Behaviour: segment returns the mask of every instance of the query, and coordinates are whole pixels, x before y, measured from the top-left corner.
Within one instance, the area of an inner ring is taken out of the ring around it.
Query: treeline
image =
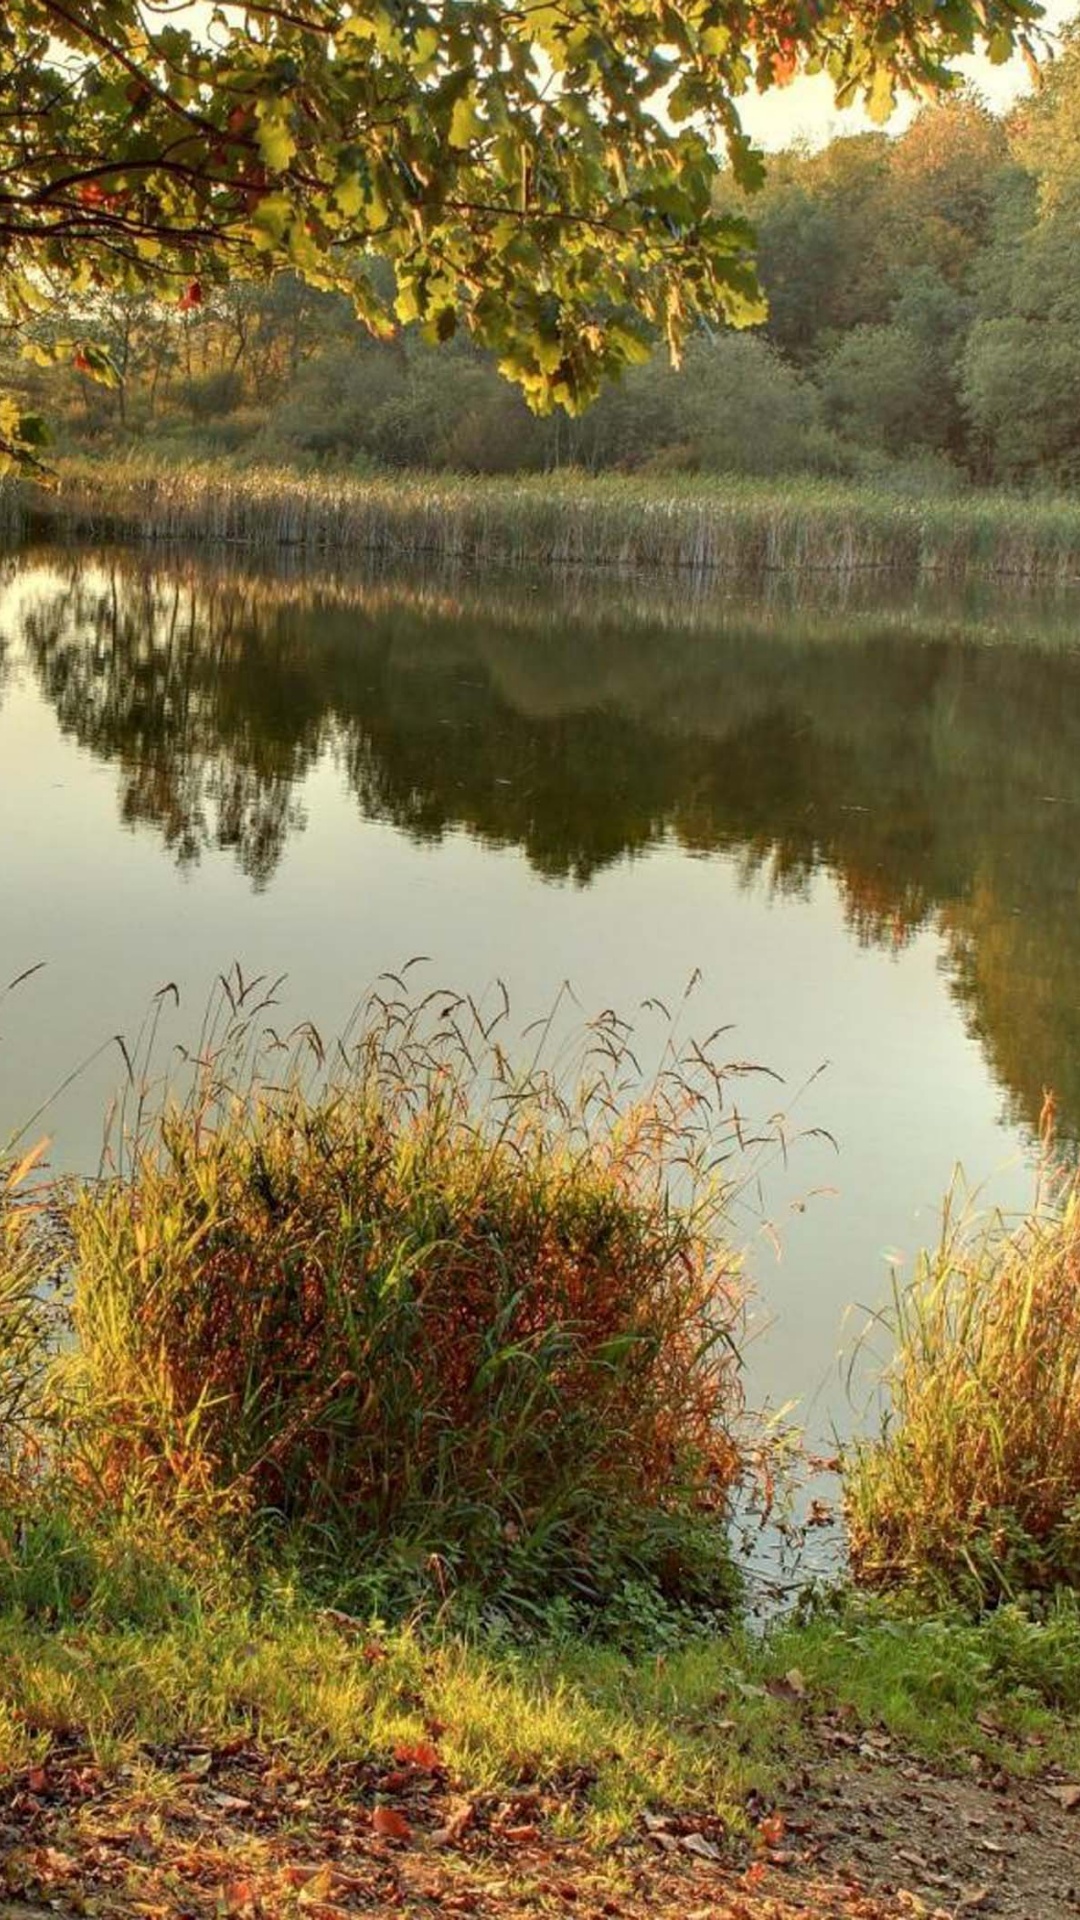
[[[559,467],[756,474],[812,472],[949,487],[964,483],[1072,486],[1080,476],[1080,36],[1074,32],[1032,96],[1002,120],[965,95],[927,108],[900,138],[878,133],[839,138],[819,152],[790,152],[772,161],[767,186],[745,206],[756,225],[770,317],[759,331],[699,337],[678,374],[659,356],[610,389],[581,420],[535,419],[490,360],[459,339],[434,348],[408,327],[390,344],[370,339],[343,297],[320,293],[285,275],[265,284],[238,283],[179,314],[143,297],[101,297],[75,322],[108,346],[118,377],[114,389],[98,386],[72,363],[58,380],[18,361],[20,381],[78,443],[140,440],[264,461],[368,467],[423,467],[494,473]],[[42,339],[72,331],[71,314],[37,322]]]

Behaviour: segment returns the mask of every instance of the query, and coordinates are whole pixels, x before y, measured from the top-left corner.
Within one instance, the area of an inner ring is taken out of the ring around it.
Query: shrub
[[[646,1576],[670,1599],[717,1599],[727,1587],[723,1520],[736,1469],[738,1287],[734,1262],[716,1238],[724,1197],[714,1175],[717,1086],[671,1065],[629,1111],[616,1111],[613,1082],[626,1065],[619,1030],[605,1023],[595,1037],[605,1066],[571,1102],[545,1072],[514,1076],[490,1028],[454,998],[436,996],[419,1008],[374,1001],[343,1069],[311,1079],[297,1059],[286,1075],[245,1085],[227,1069],[244,1051],[236,1032],[199,1070],[191,1096],[140,1127],[124,1171],[73,1204],[76,1421],[88,1479],[111,1505],[137,1497],[199,1521],[281,1526],[348,1576],[377,1561],[409,1578],[434,1565],[438,1580],[540,1601],[560,1590],[593,1607],[631,1578]],[[669,1181],[678,1154],[687,1189],[676,1206]]]
[[[978,1233],[948,1218],[939,1248],[923,1258],[912,1284],[896,1291],[889,1321],[897,1349],[888,1377],[891,1406],[878,1440],[855,1447],[846,1464],[846,1494],[852,1565],[856,1580],[869,1587],[910,1586],[979,1607],[1027,1593],[1080,1585],[1080,1179],[1072,1175],[1052,1206],[1041,1205],[1017,1230],[998,1222]]]

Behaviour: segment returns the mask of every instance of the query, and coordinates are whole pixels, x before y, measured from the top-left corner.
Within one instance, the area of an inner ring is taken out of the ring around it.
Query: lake
[[[856,1419],[841,1377],[862,1306],[884,1298],[891,1269],[936,1234],[943,1195],[958,1162],[988,1202],[1019,1208],[1032,1193],[1033,1140],[1045,1089],[1054,1088],[1063,1139],[1080,1135],[1080,595],[896,589],[880,577],[778,577],[763,592],[714,578],[335,571],[160,552],[23,548],[0,566],[0,983],[45,963],[0,1005],[0,1140],[114,1034],[133,1039],[158,987],[175,981],[182,997],[169,1031],[191,1040],[215,975],[238,960],[246,972],[286,976],[285,1013],[335,1033],[378,973],[425,954],[414,979],[489,996],[505,981],[516,1033],[550,1009],[569,980],[581,1018],[609,1006],[641,1022],[646,1054],[660,1018],[644,1001],[681,1002],[681,1029],[703,1035],[729,1024],[731,1057],[772,1069],[739,1090],[752,1119],[784,1110],[790,1141],[738,1214],[760,1300],[748,1379],[756,1403],[796,1402],[817,1444]],[[93,1171],[120,1056],[107,1047],[47,1107],[53,1166]]]

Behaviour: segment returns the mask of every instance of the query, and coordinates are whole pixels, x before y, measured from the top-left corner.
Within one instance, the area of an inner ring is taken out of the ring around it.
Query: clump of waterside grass
[[[112,1175],[75,1196],[70,1215],[75,1352],[65,1364],[66,1428],[84,1493],[113,1511],[139,1506],[175,1525],[292,1551],[337,1582],[380,1578],[392,1593],[420,1583],[542,1609],[557,1594],[589,1614],[641,1581],[668,1604],[720,1605],[732,1592],[724,1522],[739,1469],[741,1279],[725,1234],[731,1163],[744,1155],[722,1075],[704,1050],[667,1052],[655,1076],[638,1086],[626,1029],[610,1014],[588,1030],[571,1092],[564,1071],[512,1066],[502,1046],[505,1003],[491,1019],[453,994],[371,998],[331,1064],[310,1029],[289,1046],[258,1026],[265,1009],[237,979],[223,983],[225,1030],[202,1040],[186,1098],[137,1099]]]
[[[45,1294],[49,1261],[44,1257],[40,1229],[41,1192],[31,1181],[43,1150],[43,1142],[17,1158],[13,1153],[0,1157],[0,1516],[18,1489],[24,1486],[39,1455],[41,1438],[40,1417],[44,1379],[48,1363],[48,1313]]]
[[[896,1345],[887,1375],[889,1403],[880,1438],[853,1448],[846,1461],[846,1497],[852,1567],[857,1582],[872,1588],[908,1587],[935,1601],[950,1600],[981,1609],[1026,1594],[1080,1586],[1080,1176],[1044,1175],[1035,1209],[1017,1228],[997,1219],[978,1227],[955,1208],[947,1209],[940,1245],[922,1258],[912,1283],[897,1287],[886,1323]]]

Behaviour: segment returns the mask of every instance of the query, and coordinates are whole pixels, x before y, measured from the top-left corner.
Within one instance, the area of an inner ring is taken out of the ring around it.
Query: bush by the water
[[[723,1243],[726,1146],[733,1145],[722,1082],[708,1069],[671,1060],[635,1102],[616,1102],[616,1082],[629,1070],[624,1031],[608,1019],[593,1030],[580,1088],[569,1096],[546,1070],[513,1071],[491,1024],[454,996],[434,995],[420,1006],[376,1000],[333,1074],[307,1050],[310,1070],[240,1074],[252,1029],[241,1004],[228,1040],[202,1056],[189,1096],[139,1120],[118,1172],[78,1193],[70,1213],[75,1352],[62,1362],[63,1429],[84,1487],[114,1511],[136,1506],[194,1527],[279,1537],[338,1580],[382,1581],[390,1597],[421,1581],[540,1606],[559,1593],[588,1613],[641,1579],[666,1602],[718,1606],[731,1594],[724,1519],[738,1464],[740,1290],[736,1263]]]
[[[868,1587],[909,1587],[979,1608],[1024,1594],[1080,1586],[1080,1180],[1073,1174],[1015,1229],[997,1221],[978,1232],[948,1217],[939,1247],[924,1258],[911,1285],[897,1289],[888,1321],[897,1352],[887,1378],[891,1402],[880,1439],[854,1447],[847,1463],[846,1491],[852,1565],[857,1580]]]

